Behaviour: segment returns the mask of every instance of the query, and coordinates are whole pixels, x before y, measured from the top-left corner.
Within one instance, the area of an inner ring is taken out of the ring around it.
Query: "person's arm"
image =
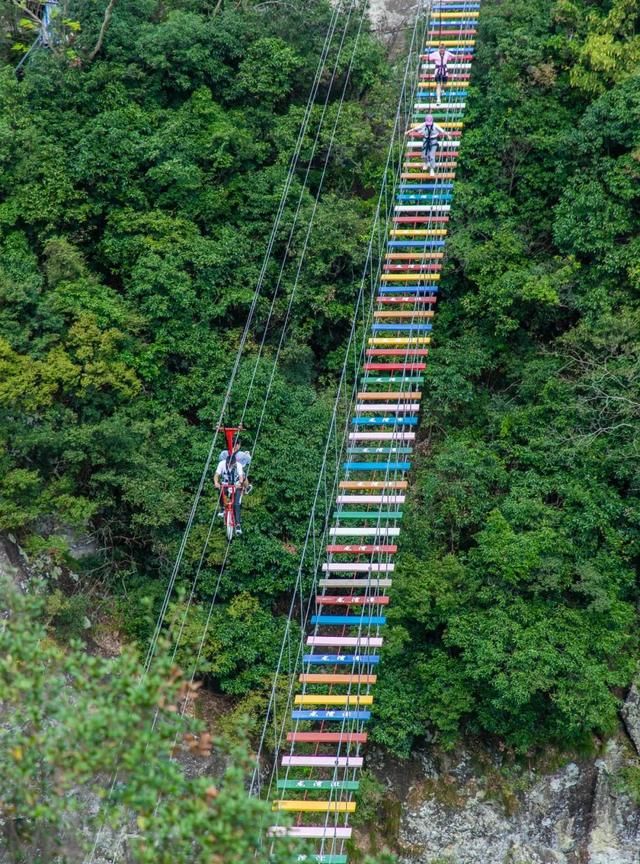
[[[216,489],[220,489],[221,487],[219,474],[216,472],[214,476],[214,486]]]
[[[239,488],[243,485],[244,479],[244,471],[242,465],[236,461],[236,466],[237,474],[238,478],[236,483],[236,487]]]
[[[414,126],[409,126],[406,131],[405,135],[409,135],[412,132],[416,131],[420,131],[424,128],[423,127],[424,124],[418,124]]]
[[[441,135],[445,136],[449,141],[453,138],[452,133],[449,132],[438,125],[434,123],[434,128],[437,132],[440,136]]]

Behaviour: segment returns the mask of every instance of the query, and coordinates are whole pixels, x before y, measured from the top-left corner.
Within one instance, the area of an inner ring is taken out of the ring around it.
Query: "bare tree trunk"
[[[103,44],[104,38],[110,23],[115,5],[118,0],[109,0],[104,16],[97,41],[88,58],[89,62],[93,61],[101,49]]]

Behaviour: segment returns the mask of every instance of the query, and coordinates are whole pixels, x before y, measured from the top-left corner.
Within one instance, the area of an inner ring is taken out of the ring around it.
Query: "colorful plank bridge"
[[[345,462],[316,599],[316,608],[299,679],[301,692],[294,697],[293,730],[287,733],[287,749],[279,754],[276,809],[294,814],[294,827],[270,829],[317,841],[317,853],[301,856],[300,861],[322,864],[346,864],[345,844],[353,832],[348,819],[357,807],[354,800],[367,737],[366,724],[370,720],[390,587],[422,397],[422,388],[444,250],[480,2],[436,0],[431,9],[412,122],[417,123],[428,113],[453,137],[438,153],[435,178],[422,167],[420,134],[409,135],[378,292],[354,415],[352,419]],[[449,78],[442,88],[442,104],[437,106],[432,66],[427,56],[443,42],[456,59],[448,65]]]

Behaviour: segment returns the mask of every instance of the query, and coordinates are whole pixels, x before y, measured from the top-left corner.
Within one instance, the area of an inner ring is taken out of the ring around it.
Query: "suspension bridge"
[[[458,0],[438,0],[431,7],[420,63],[412,119],[417,124],[429,113],[452,138],[437,154],[435,177],[424,169],[419,132],[408,136],[382,265],[353,414],[325,552],[317,583],[315,603],[286,735],[275,757],[274,811],[293,815],[294,825],[275,825],[270,831],[315,841],[317,851],[298,860],[320,864],[346,864],[359,779],[372,711],[392,582],[423,395],[424,378],[445,247],[480,4]],[[428,56],[442,44],[455,56],[448,66],[448,80],[442,87],[441,103],[436,103],[436,86]]]

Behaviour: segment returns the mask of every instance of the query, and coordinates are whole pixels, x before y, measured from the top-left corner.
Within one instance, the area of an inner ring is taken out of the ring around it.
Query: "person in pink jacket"
[[[455,59],[455,55],[446,49],[444,43],[440,43],[439,48],[428,56],[428,61],[434,63],[434,75],[436,86],[436,105],[441,106],[442,85],[448,82],[448,77],[447,64]]]
[[[435,176],[436,154],[440,136],[444,136],[450,141],[452,137],[451,134],[434,122],[433,115],[426,115],[424,123],[407,128],[407,136],[413,132],[420,132],[422,136],[422,149],[423,167],[426,172],[428,169],[431,177]]]

